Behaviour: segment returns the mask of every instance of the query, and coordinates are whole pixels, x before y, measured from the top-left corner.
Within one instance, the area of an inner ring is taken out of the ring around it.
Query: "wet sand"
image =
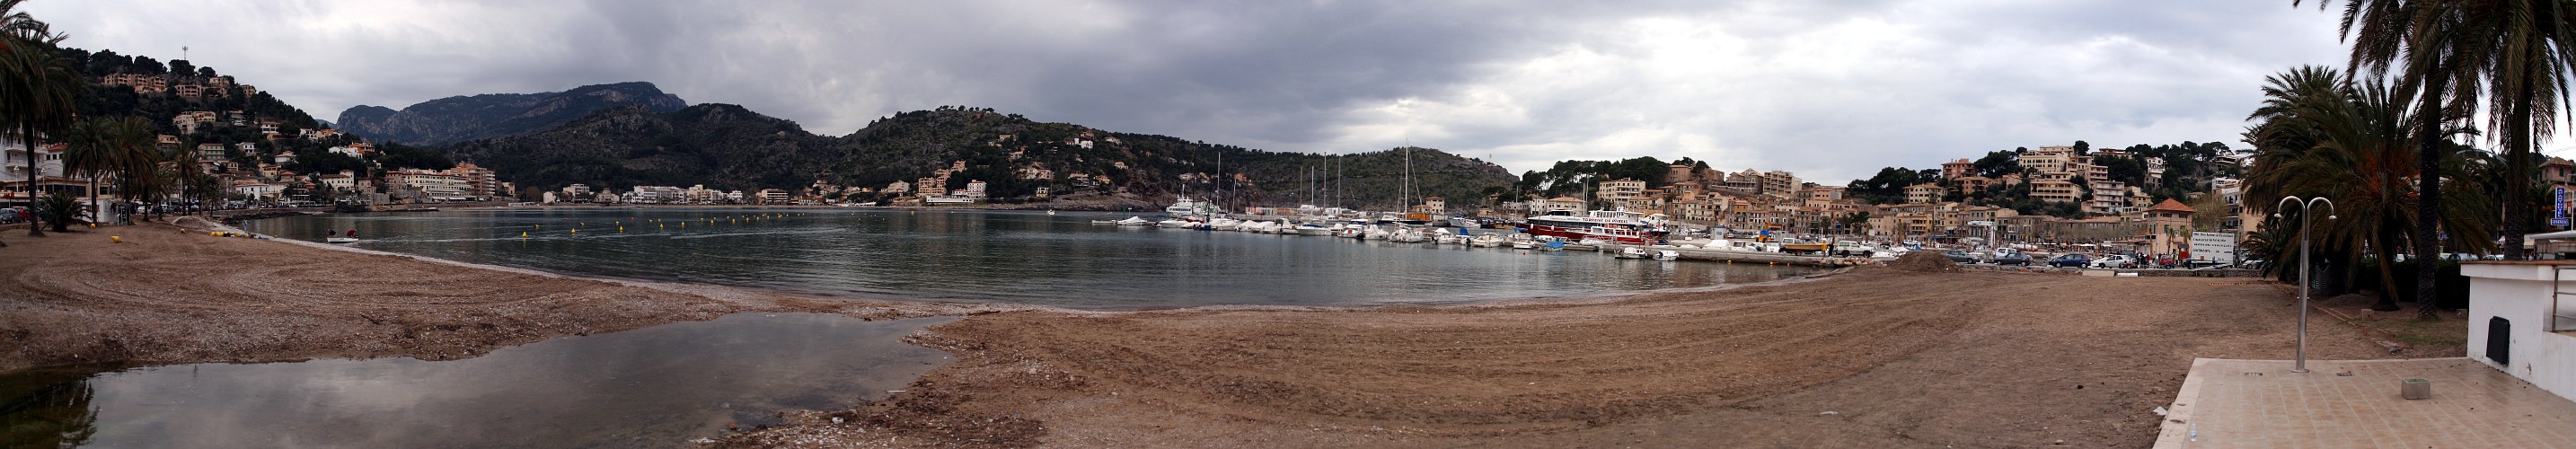
[[[1794,282],[1587,300],[1524,300],[1455,307],[1221,308],[1109,313],[994,305],[889,303],[801,298],[713,286],[602,281],[188,232],[154,224],[31,238],[8,235],[0,269],[0,371],[52,365],[137,364],[394,356],[451,360],[557,336],[621,330],[743,311],[823,311],[874,317],[969,315],[911,340],[958,356],[891,398],[858,409],[791,413],[790,426],[728,437],[733,446],[1801,446],[2146,446],[2159,418],[2147,411],[2168,402],[2194,357],[2288,358],[2292,344],[2293,301],[2277,285],[2246,279],[2105,278],[2009,273],[1919,273],[1877,268]],[[2453,356],[2457,354],[2389,354],[2355,330],[2329,322],[2311,328],[2310,357],[2324,359]]]

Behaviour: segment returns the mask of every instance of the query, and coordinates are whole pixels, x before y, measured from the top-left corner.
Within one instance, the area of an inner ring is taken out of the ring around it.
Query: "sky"
[[[1040,120],[1280,151],[1344,153],[1417,145],[1497,162],[1518,174],[1570,159],[1693,158],[1724,170],[1789,170],[1810,181],[1836,185],[1888,166],[1923,168],[1992,151],[2086,141],[2096,147],[2222,141],[2236,147],[2265,77],[2302,64],[2345,66],[2334,15],[2286,1],[1854,0],[1776,1],[903,1],[781,0],[748,2],[675,0],[439,1],[201,0],[178,5],[134,0],[31,0],[21,8],[71,36],[65,46],[175,59],[212,67],[329,121],[354,105],[404,106],[445,96],[556,91],[592,84],[645,80],[692,103],[733,103],[836,137],[898,112],[953,106],[987,107]]]

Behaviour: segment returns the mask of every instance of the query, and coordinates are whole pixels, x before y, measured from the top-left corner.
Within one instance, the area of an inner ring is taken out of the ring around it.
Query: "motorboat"
[[[1333,229],[1315,223],[1302,223],[1294,227],[1293,233],[1303,236],[1329,236],[1333,234]]]
[[[1176,218],[1156,222],[1156,227],[1167,228],[1187,228],[1192,227],[1193,222]]]
[[[1145,226],[1152,225],[1155,223],[1140,217],[1132,216],[1129,218],[1115,221],[1114,223],[1121,226]]]
[[[1529,234],[1512,234],[1508,240],[1511,247],[1515,249],[1527,250],[1536,248],[1537,243],[1533,236]]]
[[[1669,261],[1678,260],[1680,256],[1680,252],[1673,250],[1659,250],[1652,253],[1651,258],[1660,261]]]
[[[352,237],[329,237],[325,239],[325,243],[336,244],[347,244],[359,242],[360,239]]]
[[[1625,259],[1643,259],[1649,257],[1648,251],[1644,248],[1630,246],[1632,247],[1624,247],[1614,254],[1614,258]]]
[[[1488,233],[1476,235],[1468,239],[1469,246],[1474,247],[1499,247],[1508,240],[1498,233]]]

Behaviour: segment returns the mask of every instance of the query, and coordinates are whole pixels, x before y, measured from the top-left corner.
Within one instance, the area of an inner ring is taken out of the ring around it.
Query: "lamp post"
[[[2307,373],[2304,354],[2309,304],[2312,267],[2309,262],[2309,217],[2318,203],[2322,202],[2329,210],[2329,221],[2336,218],[2332,213],[2334,204],[2326,198],[2318,197],[2304,199],[2294,196],[2284,196],[2277,206],[2273,217],[2278,218],[2282,217],[2281,212],[2286,210],[2288,205],[2297,204],[2301,206],[2300,240],[2300,275],[2298,336],[2296,354],[2297,360],[2292,373]]]

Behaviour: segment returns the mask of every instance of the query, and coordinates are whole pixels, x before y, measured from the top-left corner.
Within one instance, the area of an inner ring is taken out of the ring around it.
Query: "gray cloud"
[[[1047,120],[1287,151],[1365,151],[1411,143],[1493,158],[1515,170],[1541,169],[1554,160],[1645,156],[1699,158],[1727,169],[1787,169],[1819,182],[1838,183],[1892,165],[1923,167],[1989,150],[2089,141],[2097,145],[2234,140],[2263,76],[2301,63],[2340,65],[2332,15],[2279,3],[2212,0],[2165,2],[2041,2],[1961,0],[1798,2],[1064,2],[590,1],[585,2],[219,1],[182,8],[139,1],[37,0],[26,9],[76,36],[68,45],[170,59],[185,44],[193,57],[327,118],[354,104],[398,106],[451,95],[547,91],[607,82],[650,81],[693,102],[738,103],[830,135],[847,133],[880,116],[942,105],[985,106]]]

